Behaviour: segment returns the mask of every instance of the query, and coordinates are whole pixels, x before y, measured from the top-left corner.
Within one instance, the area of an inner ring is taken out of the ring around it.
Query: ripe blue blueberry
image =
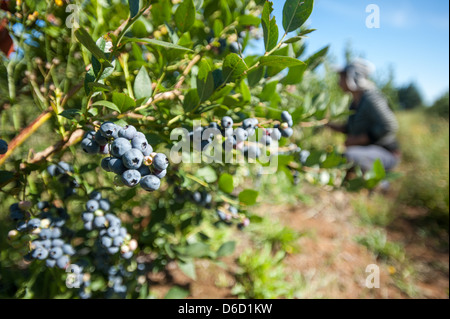
[[[293,126],[293,122],[292,117],[289,113],[290,112],[284,111],[281,114],[281,118],[283,123],[284,122],[288,123],[288,126],[291,127]]]
[[[61,247],[53,247],[49,252],[49,256],[54,259],[58,259],[59,258],[63,255],[63,251]]]
[[[169,163],[169,161],[166,155],[162,153],[157,153],[153,159],[153,163],[152,164],[155,169],[159,171],[163,171],[164,170],[168,167]]]
[[[147,175],[142,178],[140,182],[142,188],[147,191],[154,191],[160,188],[160,179],[153,175]]]
[[[52,238],[52,231],[50,229],[46,228],[47,229],[42,229],[39,235],[40,237],[40,238],[44,239],[48,239]]]
[[[93,222],[91,221],[84,223],[84,228],[89,231],[93,230]]]
[[[273,130],[272,130],[270,135],[273,140],[280,140],[282,135],[282,134],[278,128],[279,127],[274,127]]]
[[[108,253],[110,254],[114,254],[118,252],[119,252],[119,247],[112,246],[108,248],[107,249]]]
[[[52,248],[53,244],[52,246],[52,241],[49,239],[45,239],[40,241],[41,246],[48,250]]]
[[[101,146],[105,146],[108,142],[108,139],[104,136],[102,134],[100,130],[95,133],[94,138],[95,142]]]
[[[234,123],[232,118],[228,116],[224,116],[221,121],[222,128],[230,128],[232,127]]]
[[[105,122],[100,126],[100,130],[99,130],[104,137],[107,138],[115,138],[115,136],[118,136],[118,132],[120,128],[115,124],[111,122]]]
[[[234,134],[236,137],[237,142],[241,142],[247,140],[248,136],[248,132],[242,128],[240,127],[236,129],[235,128]]]
[[[75,251],[73,247],[71,246],[73,245],[68,244],[64,244],[62,247],[63,253],[67,255],[72,256],[75,254]]]
[[[86,138],[82,140],[81,145],[82,148],[86,153],[90,154],[94,154],[99,153],[100,149],[100,145],[95,141],[91,139]]]
[[[7,142],[2,139],[0,139],[0,155],[3,154],[5,154],[6,153],[8,149],[8,145]]]
[[[293,132],[293,129],[290,127],[288,127],[284,129],[282,128],[280,128],[280,131],[283,137],[288,137],[292,136]]]
[[[96,216],[93,221],[93,226],[97,228],[103,228],[105,226],[106,220],[104,216]]]
[[[148,142],[146,138],[142,138],[141,136],[135,136],[131,141],[132,148],[136,149],[140,151],[146,156],[147,156],[153,152],[153,148],[152,147]]]
[[[122,156],[122,161],[125,167],[129,168],[130,169],[138,169],[141,167],[144,157],[144,156],[140,150],[133,148],[128,151]]]
[[[132,148],[132,146],[130,143],[130,141],[124,138],[119,138],[115,139],[111,146],[111,154],[116,157],[121,158],[126,152]]]
[[[126,125],[126,126],[120,129],[118,134],[120,138],[121,137],[126,138],[126,139],[131,140],[136,136],[137,131],[135,127],[131,125]]]
[[[113,241],[112,238],[108,237],[109,236],[105,236],[101,238],[101,244],[105,247],[107,248],[112,246]]]
[[[153,174],[160,179],[164,178],[166,176],[167,170],[157,171],[155,169],[155,172]]]
[[[65,244],[64,240],[57,238],[58,239],[53,239],[51,242],[53,247],[61,247]]]
[[[106,212],[107,211],[109,211],[111,207],[111,205],[109,201],[110,200],[104,199],[100,199],[99,202],[100,209]]]
[[[148,175],[152,174],[151,173],[151,172],[148,166],[144,165],[142,165],[138,170],[141,174],[142,177]]]
[[[120,233],[120,228],[116,226],[117,227],[109,227],[107,230],[107,234],[112,238],[113,238],[119,235]]]
[[[102,159],[101,164],[102,169],[103,169],[108,172],[112,171],[111,170],[109,166],[109,164],[110,160],[114,157],[106,157]]]
[[[62,256],[56,260],[56,266],[61,269],[65,269],[68,266],[69,262],[69,257],[66,255],[64,255]]]
[[[37,218],[33,219],[32,219],[28,221],[28,229],[31,230],[36,229],[40,227],[41,220]]]
[[[124,253],[121,255],[124,259],[129,259],[133,256],[133,252],[132,251],[129,251]]]
[[[92,212],[84,212],[81,217],[84,222],[89,222],[93,220],[94,218],[94,213]]]
[[[114,214],[108,213],[105,217],[106,219],[109,223],[109,227],[120,227],[121,223],[120,219],[116,216]]]
[[[122,245],[124,241],[123,237],[121,236],[117,236],[115,237],[114,237],[113,241],[113,245],[118,247]]]
[[[96,200],[92,199],[86,202],[86,207],[87,211],[91,212],[95,212],[98,208],[99,210],[99,202]]]
[[[122,174],[122,179],[123,183],[127,186],[132,187],[136,185],[140,182],[141,178],[141,175],[138,170],[133,169],[129,169]]]
[[[109,161],[109,166],[110,170],[116,174],[120,175],[127,170],[123,163],[121,159],[117,158],[111,158]]]
[[[47,250],[44,248],[39,246],[34,249],[32,253],[33,254],[31,254],[33,258],[37,259],[42,260],[46,259],[48,256],[48,250]]]

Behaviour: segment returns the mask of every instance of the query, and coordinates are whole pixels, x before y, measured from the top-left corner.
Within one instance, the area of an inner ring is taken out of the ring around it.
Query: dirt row
[[[258,208],[258,214],[277,219],[289,227],[305,235],[298,239],[299,252],[287,255],[284,261],[287,273],[300,272],[306,282],[306,288],[301,290],[299,298],[311,299],[320,298],[343,299],[366,299],[441,298],[448,298],[449,285],[448,268],[448,249],[439,248],[434,240],[421,237],[417,233],[417,229],[403,219],[396,220],[388,230],[388,239],[403,244],[406,252],[406,260],[401,263],[379,258],[372,252],[355,241],[355,237],[363,235],[368,231],[367,227],[359,223],[351,204],[352,196],[340,191],[331,192],[322,190],[315,194],[315,204],[310,206],[300,203],[294,206],[285,206],[263,205]],[[188,298],[203,299],[212,298],[216,299],[235,298],[230,292],[235,283],[233,272],[237,270],[236,257],[252,243],[245,232],[239,232],[234,237],[238,244],[235,253],[231,256],[222,259],[228,269],[222,268],[207,260],[197,260],[196,265],[197,280],[194,281],[182,273],[173,262],[169,264],[165,273],[153,274],[150,278],[152,282],[151,291],[161,299],[174,284],[188,289],[191,293]],[[374,274],[374,269],[379,270],[379,288],[367,288],[366,283],[368,276]],[[377,267],[367,269],[370,264]]]

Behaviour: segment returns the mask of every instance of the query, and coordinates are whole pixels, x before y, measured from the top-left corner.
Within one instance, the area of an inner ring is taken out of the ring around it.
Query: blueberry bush
[[[215,259],[233,253],[234,241],[223,241],[218,248],[202,230],[204,223],[216,227],[236,227],[243,232],[250,223],[262,221],[250,208],[258,202],[258,180],[270,171],[285,174],[294,185],[303,182],[353,189],[374,187],[384,176],[383,168],[376,164],[373,170],[349,182],[345,180],[347,164],[336,149],[306,149],[305,142],[319,126],[345,115],[346,99],[328,88],[331,80],[320,79],[313,71],[326,60],[327,48],[305,57],[306,39],[314,30],[304,26],[313,10],[313,0],[285,0],[282,22],[271,16],[273,2],[262,0],[89,0],[1,1],[0,17],[2,37],[0,75],[0,208],[0,296],[17,298],[147,298],[151,289],[144,274],[161,270],[172,260],[189,276],[195,277],[195,258]],[[256,53],[255,46],[262,41],[265,52]]]

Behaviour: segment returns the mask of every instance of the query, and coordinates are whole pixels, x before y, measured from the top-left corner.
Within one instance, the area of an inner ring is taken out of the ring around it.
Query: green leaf
[[[262,66],[267,66],[284,67],[282,68],[304,65],[305,63],[297,59],[289,57],[283,56],[265,56],[261,57],[260,62]]]
[[[311,14],[313,9],[314,0],[286,0],[283,9],[283,26],[286,33],[293,31],[301,27],[307,20]]]
[[[183,0],[183,1],[178,7],[174,15],[177,28],[183,33],[187,31],[191,28],[195,21],[196,10],[194,5],[193,0]]]
[[[270,15],[273,10],[273,3],[269,1],[266,1],[263,9],[261,21],[263,30],[264,38],[264,43],[266,52],[271,50],[277,45],[278,41],[278,28],[276,24],[276,20],[274,16],[271,20]]]
[[[140,6],[140,1],[138,0],[128,0],[130,12],[130,18],[132,18],[136,16],[139,12]]]
[[[373,170],[375,174],[375,178],[379,180],[382,180],[386,175],[384,167],[380,159],[376,159],[373,165]]]
[[[244,61],[241,57],[234,53],[229,53],[231,54],[227,55],[223,63],[222,69],[224,81],[226,83],[237,80],[240,77],[246,72],[248,68]]]
[[[255,69],[248,73],[247,77],[250,87],[252,87],[256,86],[263,77],[265,68],[263,67],[259,67]]]
[[[314,31],[316,31],[316,29],[308,29],[301,32],[296,36],[290,38],[282,42],[285,43],[293,43],[297,42],[306,37],[307,37],[306,34],[308,34]]]
[[[131,29],[132,35],[139,38],[143,37],[146,37],[148,34],[149,33],[147,29],[146,23],[144,22],[143,18],[138,19],[133,25]],[[140,60],[142,59],[142,56],[141,56],[137,58]]]
[[[255,204],[258,196],[259,194],[259,192],[251,189],[247,189],[242,191],[241,191],[239,195],[239,201],[244,204],[250,206]]]
[[[113,103],[117,106],[122,113],[128,110],[133,107],[135,107],[136,104],[134,100],[124,93],[120,93],[114,92],[112,98]]]
[[[242,16],[238,16],[237,20],[239,25],[244,26],[253,26],[257,27],[261,23],[261,19],[255,16],[251,15],[240,15]]]
[[[251,98],[251,93],[249,88],[246,82],[245,81],[241,81],[240,86],[240,91],[242,95],[242,100],[247,103],[248,102],[250,102]]]
[[[197,80],[197,89],[198,95],[200,99],[200,103],[205,101],[211,96],[214,91],[214,79],[213,75],[211,71],[211,68],[208,62],[202,60],[200,64],[199,73],[198,71]]]
[[[99,105],[104,106],[108,108],[118,112],[121,113],[121,111],[118,107],[118,106],[111,102],[104,100],[100,100],[102,101],[98,101],[92,104],[92,106],[96,106]]]
[[[221,175],[219,179],[219,187],[223,192],[228,193],[232,193],[234,189],[234,185],[233,176],[227,173],[225,173]]]
[[[110,91],[112,88],[108,86],[98,82],[92,82],[88,83],[89,88],[93,89],[94,92],[99,91]]]
[[[192,50],[169,42],[159,41],[161,40],[150,39],[130,38],[125,38],[124,36],[124,43],[130,42],[145,43],[151,44],[157,46],[164,47],[170,49],[178,50],[191,51],[192,53]]]
[[[288,73],[284,79],[282,81],[283,84],[286,85],[298,84],[298,83],[302,82],[304,72],[305,72],[307,68],[307,64],[303,64],[298,66],[290,67]]]
[[[107,59],[109,59],[110,55],[110,50],[112,47],[112,42],[108,40],[104,39],[106,38],[102,36],[96,41],[96,44],[99,48],[104,54]],[[104,67],[103,70],[102,74],[100,75],[99,80],[103,80],[110,76],[113,72],[115,68],[116,62],[116,60],[113,60],[110,67]],[[96,77],[97,77],[101,69],[102,64],[94,55],[91,59],[92,64],[92,68]]]
[[[189,296],[189,291],[177,286],[173,287],[172,287],[165,296],[164,299],[184,299]]]
[[[205,167],[198,169],[196,173],[196,176],[202,178],[205,182],[209,183],[213,183],[217,181],[217,174],[215,170],[211,167],[209,166],[205,166]]]
[[[151,97],[152,93],[152,83],[147,71],[145,67],[143,66],[142,66],[137,75],[134,82],[134,85],[133,89],[136,99]]]
[[[306,60],[306,64],[308,65],[308,69],[313,70],[318,66],[324,61],[326,56],[328,52],[329,46],[326,46],[318,51],[312,55]]]
[[[197,107],[200,103],[200,99],[197,92],[197,89],[192,89],[188,91],[188,92],[185,96],[183,103],[183,107],[186,113],[192,110]]]
[[[77,109],[67,109],[62,112],[57,115],[59,115],[64,117],[70,120],[75,119],[77,115],[81,115],[82,114],[81,110]]]
[[[214,21],[213,26],[213,31],[215,35],[220,35],[223,30],[224,26],[223,27],[223,22],[220,20],[218,19]]]
[[[189,259],[190,260],[185,260],[184,262],[180,261],[177,262],[179,269],[186,275],[192,279],[195,280],[197,279],[195,269],[195,265],[193,260]]]
[[[236,244],[236,242],[234,241],[230,241],[221,245],[217,252],[217,257],[221,257],[230,255],[234,252]]]
[[[97,58],[100,63],[104,63],[107,67],[112,67],[111,63],[108,61],[104,53],[97,45],[88,33],[87,31],[82,28],[80,28],[75,31],[75,35],[79,42],[89,50],[95,58]]]
[[[197,242],[186,246],[182,249],[181,250],[184,255],[191,257],[198,258],[202,257],[207,256],[210,254],[210,249],[209,245],[206,244],[201,242]]]

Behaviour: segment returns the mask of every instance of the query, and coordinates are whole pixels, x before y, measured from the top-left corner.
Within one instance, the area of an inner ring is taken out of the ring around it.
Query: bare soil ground
[[[344,299],[377,299],[434,298],[445,299],[449,297],[449,265],[448,244],[442,248],[434,238],[420,236],[410,218],[399,217],[387,228],[388,240],[400,243],[405,247],[406,262],[400,263],[382,259],[355,241],[355,237],[364,234],[368,227],[360,225],[351,204],[352,194],[337,191],[331,192],[320,190],[314,195],[316,204],[311,207],[301,203],[294,206],[259,205],[258,213],[279,220],[288,227],[305,234],[298,241],[300,252],[287,255],[285,262],[287,272],[300,272],[306,280],[307,288],[303,292],[301,298],[310,299],[321,298]],[[177,285],[188,289],[191,293],[188,298],[201,299],[213,299],[235,298],[230,292],[235,282],[233,272],[237,269],[236,258],[245,248],[252,244],[246,232],[236,232],[235,239],[238,243],[235,253],[221,260],[226,263],[228,270],[224,269],[207,260],[198,260],[196,266],[197,280],[194,281],[182,273],[174,263],[169,264],[166,273],[160,273],[152,276],[152,290],[159,298],[163,297],[172,286]],[[366,267],[372,263],[380,267],[380,288],[366,288],[367,275]],[[406,207],[403,216],[420,215],[422,212]]]

